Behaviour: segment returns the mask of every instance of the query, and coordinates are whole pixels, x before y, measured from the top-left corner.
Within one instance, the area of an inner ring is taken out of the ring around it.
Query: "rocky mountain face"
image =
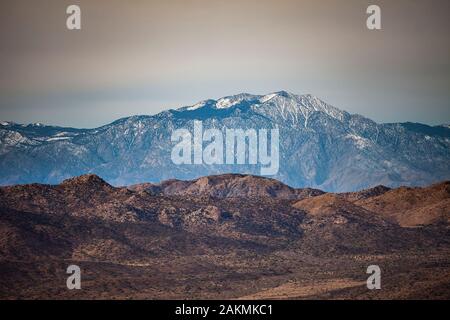
[[[309,187],[335,192],[354,191],[382,184],[389,187],[426,185],[450,178],[450,129],[446,126],[430,126],[412,123],[379,124],[359,115],[353,115],[332,106],[311,95],[296,95],[282,91],[266,95],[241,94],[214,100],[208,100],[189,106],[163,112],[153,116],[135,116],[118,120],[105,126],[93,129],[78,129],[47,126],[41,124],[25,125],[3,122],[0,126],[0,184],[5,185],[34,182],[56,184],[65,179],[87,173],[98,174],[114,186],[135,184],[145,181],[156,183],[169,179],[194,179],[199,177],[227,173],[260,174],[260,165],[175,165],[170,158],[172,149],[171,134],[175,129],[186,128],[192,132],[194,120],[201,120],[204,128],[280,129],[279,172],[272,177],[293,187]]]
[[[423,188],[389,188],[382,186],[351,193],[327,193],[314,189],[295,189],[273,179],[239,174],[218,175],[186,181],[169,180],[156,184],[147,183],[126,187],[114,187],[96,175],[90,174],[65,180],[59,185],[32,184],[0,187],[0,298],[211,298],[268,297],[291,298],[449,298],[450,235],[449,230],[450,194],[449,181]],[[369,291],[365,285],[367,265],[379,264],[383,271],[383,290]],[[80,265],[83,274],[82,290],[67,291],[65,270],[69,264]]]
[[[360,199],[354,203],[374,212],[378,212],[384,217],[392,220],[403,226],[411,226],[426,225],[432,223],[441,223],[448,224],[450,221],[450,181],[432,185],[426,188],[415,188],[401,187],[397,189],[391,190],[379,195],[372,197]]]
[[[324,193],[322,190],[308,188],[296,189],[288,186],[274,179],[264,178],[259,176],[255,176],[238,174],[223,174],[225,175],[208,176],[199,178],[191,181],[177,180],[168,180],[158,184],[146,183],[129,186],[128,189],[135,190],[144,190],[153,194],[171,196],[170,195],[196,197],[231,198],[261,198],[296,199],[319,195]]]

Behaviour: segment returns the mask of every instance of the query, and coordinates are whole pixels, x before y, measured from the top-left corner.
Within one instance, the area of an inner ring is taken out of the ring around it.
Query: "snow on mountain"
[[[218,109],[222,109],[229,108],[242,102],[243,101],[250,101],[255,100],[259,97],[254,95],[244,93],[233,96],[230,96],[219,99],[216,103],[215,107]]]
[[[191,106],[183,108],[186,110],[195,110],[203,107],[207,105],[211,100],[204,100],[206,101],[202,101],[195,104]],[[183,109],[182,107],[181,109]]]
[[[276,128],[280,129],[280,168],[278,174],[272,177],[295,187],[312,187],[330,191],[349,191],[366,188],[381,184],[393,187],[401,185],[423,185],[450,178],[450,129],[446,126],[430,126],[414,123],[379,124],[360,115],[353,115],[332,106],[312,95],[299,95],[281,91],[263,95],[253,95],[245,93],[214,100],[205,100],[194,105],[166,111],[152,116],[134,116],[117,120],[110,124],[94,129],[63,128],[43,125],[21,125],[9,122],[0,126],[0,184],[10,184],[34,182],[57,183],[67,178],[87,173],[96,173],[112,184],[123,185],[144,182],[157,182],[171,178],[190,179],[206,175],[225,173],[242,173],[259,174],[259,167],[247,165],[227,165],[219,166],[197,165],[173,165],[170,156],[172,147],[171,134],[176,128],[186,128],[192,131],[194,119],[202,120],[204,128],[242,128],[265,129]]]

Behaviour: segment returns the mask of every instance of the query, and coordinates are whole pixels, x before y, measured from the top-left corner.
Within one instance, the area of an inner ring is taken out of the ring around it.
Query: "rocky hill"
[[[218,175],[186,181],[166,181],[159,184],[143,184],[130,187],[113,187],[96,175],[91,174],[68,179],[57,185],[30,184],[0,187],[0,298],[223,298],[256,297],[315,298],[449,298],[449,269],[450,237],[448,219],[450,191],[448,181],[425,188],[404,188],[390,189],[381,187],[354,193],[334,194],[312,189],[295,189],[275,180],[247,175]],[[374,292],[365,289],[366,269],[369,264],[379,264],[386,275],[385,290]],[[65,286],[65,269],[71,263],[80,265],[83,271],[83,291],[69,291]]]

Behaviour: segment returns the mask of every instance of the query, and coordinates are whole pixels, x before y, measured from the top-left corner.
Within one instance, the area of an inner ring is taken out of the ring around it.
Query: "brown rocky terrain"
[[[129,187],[112,187],[96,175],[86,175],[66,180],[59,185],[19,185],[0,188],[0,298],[12,299],[97,298],[135,299],[238,298],[308,299],[313,298],[377,299],[382,298],[409,299],[431,299],[450,298],[450,276],[449,181],[424,188],[405,188],[391,189],[381,186],[359,192],[334,194],[312,189],[294,189],[275,180],[253,176],[227,174],[200,178],[190,181],[169,180],[159,184],[142,184]],[[365,285],[367,265],[378,264],[382,270],[383,290],[368,290]],[[82,272],[82,290],[67,290],[65,269],[71,264],[80,265]]]
[[[307,188],[299,189],[292,188],[274,179],[259,177],[258,176],[234,174],[219,175],[202,177],[191,181],[173,180],[168,180],[158,184],[151,184],[147,183],[130,186],[129,189],[134,190],[145,190],[154,194],[188,196],[208,196],[216,198],[243,198],[268,197],[280,199],[296,199],[323,194],[324,192],[320,190]]]
[[[415,226],[442,223],[450,223],[450,181],[435,184],[425,188],[421,188],[401,187],[381,194],[373,197],[358,199],[355,204],[377,213],[385,217],[394,221],[403,226]]]

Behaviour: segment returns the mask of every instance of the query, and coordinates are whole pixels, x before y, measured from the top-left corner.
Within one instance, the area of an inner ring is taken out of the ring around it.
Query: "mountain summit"
[[[360,115],[350,114],[331,105],[312,95],[298,95],[284,91],[263,95],[243,93],[214,100],[204,100],[194,105],[166,111],[152,116],[132,116],[95,129],[83,129],[65,128],[42,125],[24,125],[3,121],[0,126],[0,185],[35,182],[46,183],[58,183],[65,179],[87,173],[96,173],[112,185],[128,185],[148,181],[156,183],[169,179],[193,179],[202,176],[226,173],[258,174],[261,170],[255,165],[174,165],[170,157],[172,148],[171,133],[181,127],[192,131],[194,120],[202,120],[204,128],[279,129],[280,141],[280,159],[278,175],[271,176],[293,187],[306,187],[317,188],[327,191],[352,191],[382,185],[390,187],[424,185],[450,178],[450,128],[446,126],[431,126],[414,123],[379,124]]]

